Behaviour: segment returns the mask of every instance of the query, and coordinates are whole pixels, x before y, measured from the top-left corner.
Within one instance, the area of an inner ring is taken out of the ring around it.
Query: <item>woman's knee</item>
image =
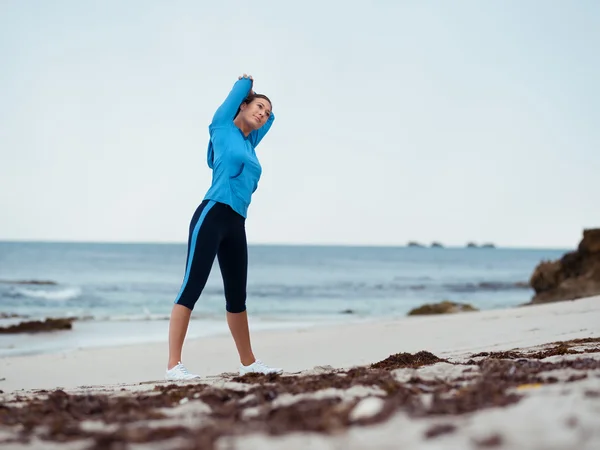
[[[176,299],[174,303],[175,305],[179,305],[185,307],[191,311],[193,311],[195,305],[198,299],[199,295],[195,296],[183,295]]]
[[[241,313],[246,311],[246,303],[245,298],[241,299],[236,299],[235,301],[227,300],[226,301],[226,311],[230,313]]]

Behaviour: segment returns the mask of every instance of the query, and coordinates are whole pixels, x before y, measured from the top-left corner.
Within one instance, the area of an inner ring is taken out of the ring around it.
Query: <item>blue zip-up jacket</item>
[[[249,93],[252,87],[252,81],[247,78],[242,78],[236,82],[223,104],[216,111],[209,127],[210,139],[208,146],[207,157],[208,166],[213,170],[211,186],[204,198],[229,205],[237,213],[246,218],[252,194],[256,191],[261,174],[262,168],[255,152],[256,147],[269,130],[274,120],[274,115],[272,111],[267,121],[260,129],[254,130],[246,137],[233,121],[240,105]]]

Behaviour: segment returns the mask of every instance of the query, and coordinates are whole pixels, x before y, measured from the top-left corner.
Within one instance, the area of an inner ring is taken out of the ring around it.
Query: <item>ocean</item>
[[[268,329],[295,329],[320,325],[406,316],[410,309],[426,303],[448,300],[468,303],[482,310],[513,307],[529,301],[534,293],[526,284],[536,265],[542,261],[561,257],[567,249],[453,248],[310,246],[251,245],[249,249],[248,308],[251,330]],[[64,317],[75,317],[72,330],[37,334],[0,334],[0,356],[49,352],[146,342],[166,342],[169,315],[184,276],[187,244],[46,243],[30,242],[0,242],[0,327],[28,320]],[[227,333],[221,275],[216,260],[208,283],[193,312],[188,338]]]

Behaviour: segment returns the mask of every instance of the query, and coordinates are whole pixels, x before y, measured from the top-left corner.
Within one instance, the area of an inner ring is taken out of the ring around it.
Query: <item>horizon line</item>
[[[444,249],[457,249],[468,248],[481,249],[485,248],[490,249],[498,249],[563,250],[576,250],[577,246],[573,247],[547,246],[533,245],[534,246],[514,245],[502,245],[496,244],[492,241],[483,241],[479,243],[475,241],[468,241],[463,244],[445,244],[440,241],[433,241],[432,243],[427,244],[414,240],[409,240],[405,243],[390,243],[386,244],[380,243],[351,243],[317,242],[289,243],[283,242],[248,242],[248,246],[303,247],[361,247],[384,248],[391,248]],[[117,245],[187,245],[187,241],[150,241],[102,240],[82,240],[26,239],[0,239],[0,243],[18,243],[41,244],[70,244]],[[438,243],[441,247],[431,246],[433,242]],[[477,247],[468,247],[468,243],[473,243]],[[417,246],[411,246],[410,243],[420,244]],[[483,247],[490,244],[494,247]]]

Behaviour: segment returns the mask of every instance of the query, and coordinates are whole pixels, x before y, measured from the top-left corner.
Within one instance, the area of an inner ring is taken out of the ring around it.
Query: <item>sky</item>
[[[246,227],[249,244],[405,245],[409,240],[463,247],[467,242],[494,242],[497,246],[571,248],[579,243],[584,228],[600,227],[600,57],[600,3],[593,0],[565,1],[324,1],[287,2],[272,0],[257,2],[221,0],[217,2],[140,0],[89,2],[70,0],[1,0],[0,11],[0,240],[134,242],[186,242],[190,218],[211,184],[211,172],[206,163],[208,127],[213,114],[242,72],[253,75],[255,90],[271,97],[276,122],[257,150],[264,172],[249,209]]]

